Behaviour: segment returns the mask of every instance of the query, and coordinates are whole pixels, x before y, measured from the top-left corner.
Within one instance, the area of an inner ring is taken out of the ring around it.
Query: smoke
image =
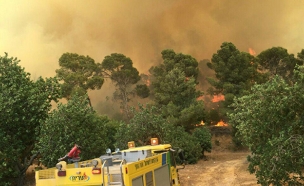
[[[222,43],[226,41],[234,43],[239,50],[248,52],[249,47],[258,53],[274,46],[281,46],[287,49],[292,53],[300,52],[304,43],[302,32],[303,28],[302,19],[304,15],[302,9],[304,1],[285,1],[267,0],[263,1],[249,0],[245,1],[233,0],[215,0],[211,1],[191,0],[168,0],[164,1],[158,0],[149,1],[135,0],[122,1],[118,0],[93,0],[89,1],[75,0],[46,0],[42,1],[38,0],[26,1],[18,0],[10,1],[0,0],[0,56],[7,52],[11,56],[21,58],[21,64],[34,78],[39,76],[48,77],[55,75],[55,70],[59,68],[58,59],[64,52],[72,52],[84,55],[88,55],[98,62],[102,62],[104,57],[113,53],[121,53],[132,59],[135,67],[142,73],[146,73],[151,66],[161,63],[161,51],[168,48],[172,49],[179,53],[190,54],[198,60],[211,59],[212,55],[217,51]],[[106,94],[106,90],[103,86],[101,92]],[[93,92],[95,99],[99,99]]]

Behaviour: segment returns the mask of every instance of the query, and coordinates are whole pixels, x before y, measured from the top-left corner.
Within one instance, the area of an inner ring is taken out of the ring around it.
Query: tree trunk
[[[19,174],[17,178],[16,177],[17,186],[24,186],[24,181],[26,172],[29,166],[32,165],[33,162],[36,157],[38,156],[39,152],[35,154],[30,158],[27,162],[26,157],[22,166],[20,162],[17,163],[18,171],[19,169]]]
[[[21,172],[17,179],[17,186],[23,186],[24,185],[25,173],[22,174]]]
[[[93,109],[90,98],[89,99],[89,95],[88,98],[89,106]]]

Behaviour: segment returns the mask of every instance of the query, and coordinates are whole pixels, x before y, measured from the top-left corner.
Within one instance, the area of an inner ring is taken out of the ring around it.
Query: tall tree
[[[41,152],[42,157],[41,162],[48,167],[54,167],[58,161],[58,159],[66,154],[74,145],[76,143],[83,147],[80,156],[83,160],[98,157],[105,152],[106,148],[110,146],[107,136],[107,129],[106,125],[110,120],[106,117],[97,115],[95,111],[88,105],[87,95],[81,96],[74,94],[68,102],[67,104],[59,104],[58,108],[52,111],[49,117],[41,127],[40,134],[36,148],[36,150]]]
[[[293,75],[293,71],[296,65],[299,64],[303,64],[303,62],[295,58],[293,54],[289,54],[287,50],[287,49],[280,47],[273,47],[271,48],[261,52],[257,57],[260,68],[263,72],[268,73],[270,77],[273,77],[274,75],[278,75],[282,77],[286,80],[290,79]],[[301,57],[301,52],[299,55],[300,59]]]
[[[188,55],[181,54],[177,54],[172,50],[162,50],[163,63],[158,66],[155,66],[150,69],[150,73],[152,74],[152,79],[151,83],[153,88],[153,99],[158,107],[162,108],[163,116],[168,119],[176,125],[185,127],[187,131],[192,130],[196,124],[201,122],[204,117],[204,106],[202,102],[196,100],[201,94],[201,92],[196,90],[198,71],[198,62],[192,57]]]
[[[131,59],[122,54],[114,53],[109,56],[106,56],[101,64],[105,77],[109,77],[115,84],[116,88],[117,88],[114,94],[114,98],[118,100],[121,100],[121,108],[125,114],[128,120],[131,118],[130,112],[130,108],[128,104],[130,100],[130,96],[133,95],[134,91],[132,85],[135,85],[140,79],[139,73],[137,69],[133,67],[133,63]]]
[[[248,157],[249,163],[249,169],[250,173],[255,173],[259,183],[262,185],[303,185],[304,180],[303,175],[304,159],[303,155],[304,151],[304,136],[303,138],[304,129],[303,125],[304,121],[304,91],[303,87],[304,83],[304,68],[300,66],[300,70],[295,72],[297,82],[292,85],[286,83],[283,78],[277,75],[270,81],[261,85],[255,85],[252,89],[252,93],[237,99],[234,104],[235,112],[230,115],[230,123],[234,125],[238,128],[238,134],[241,138],[244,144],[250,148],[252,155]]]
[[[258,64],[253,56],[245,52],[241,52],[236,48],[234,44],[228,42],[224,42],[221,46],[219,51],[213,55],[210,63],[207,63],[208,67],[214,70],[216,79],[212,78],[208,78],[209,83],[213,86],[208,90],[208,94],[214,95],[221,94],[225,96],[224,104],[222,109],[229,110],[228,107],[233,101],[234,97],[238,97],[246,94],[250,92],[250,88],[256,83],[260,83],[265,81],[265,77],[257,71]]]
[[[192,78],[190,77],[194,78],[195,83],[197,83],[197,78],[199,73],[198,64],[197,60],[191,56],[180,53],[176,54],[173,50],[169,49],[168,49],[161,51],[163,62],[163,63],[157,66],[153,66],[150,70],[150,73],[155,77],[152,77],[153,83],[153,87],[157,88],[160,86],[161,80],[161,76],[165,75],[169,72],[174,69],[179,69],[184,73],[185,79]]]
[[[5,56],[0,56],[0,135],[1,139],[0,146],[0,172],[1,184],[6,185],[23,185],[23,181],[26,170],[31,164],[33,160],[38,154],[32,154],[32,150],[35,146],[36,138],[35,133],[39,128],[42,122],[47,118],[49,110],[51,109],[51,101],[54,100],[56,101],[59,96],[59,85],[56,79],[52,78],[42,79],[41,77],[36,81],[31,81],[29,73],[25,72],[24,68],[20,67],[18,58],[10,58],[6,53]]]
[[[258,64],[253,56],[245,52],[241,52],[236,48],[234,44],[228,42],[224,42],[221,46],[219,50],[213,55],[210,63],[206,63],[208,67],[214,70],[215,74],[215,78],[207,78],[208,82],[213,86],[207,90],[210,95],[216,95],[221,94],[225,96],[225,100],[219,102],[219,112],[223,121],[229,122],[228,120],[227,113],[233,112],[233,108],[230,106],[233,102],[234,98],[240,97],[249,93],[252,86],[256,83],[261,83],[266,81],[266,76],[258,72]],[[236,131],[237,133],[237,128],[233,127],[232,131],[233,141],[237,148],[241,147],[241,143],[235,136]]]
[[[75,53],[65,53],[59,58],[59,63],[60,69],[56,69],[56,73],[59,80],[63,81],[62,85],[62,89],[63,97],[70,99],[71,95],[77,92],[77,94],[81,95],[85,95],[89,89],[93,90],[100,89],[103,84],[104,80],[102,75],[101,70],[100,64],[96,63],[91,57],[87,56],[79,55]],[[88,96],[90,106],[92,105]]]

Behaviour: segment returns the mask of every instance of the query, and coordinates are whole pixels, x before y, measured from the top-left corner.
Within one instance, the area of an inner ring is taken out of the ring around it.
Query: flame
[[[228,126],[228,124],[221,120],[222,121],[220,121],[214,126]]]
[[[217,102],[225,100],[225,99],[224,95],[220,94],[221,95],[214,95],[212,101],[213,102]]]
[[[150,84],[150,80],[148,78],[146,81],[146,84],[149,88]]]
[[[201,97],[200,95],[197,99],[199,102],[199,100],[203,100],[204,98],[203,94]]]
[[[203,126],[205,125],[204,121],[202,119],[201,123],[195,125],[196,127]]]
[[[256,52],[251,48],[248,49],[248,50],[250,54],[254,56],[255,54],[256,56]]]

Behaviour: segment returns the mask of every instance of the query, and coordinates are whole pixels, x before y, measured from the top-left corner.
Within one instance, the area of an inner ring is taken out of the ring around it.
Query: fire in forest
[[[251,48],[248,49],[248,50],[250,54],[254,56],[255,54],[256,56],[256,52]]]
[[[149,79],[148,78],[145,82],[145,84],[149,87],[151,83]]]
[[[227,122],[226,124],[223,120],[221,120],[214,126],[228,126]]]
[[[214,102],[224,101],[225,99],[224,95],[220,94],[218,95],[214,95],[212,99],[212,102],[216,103]]]

